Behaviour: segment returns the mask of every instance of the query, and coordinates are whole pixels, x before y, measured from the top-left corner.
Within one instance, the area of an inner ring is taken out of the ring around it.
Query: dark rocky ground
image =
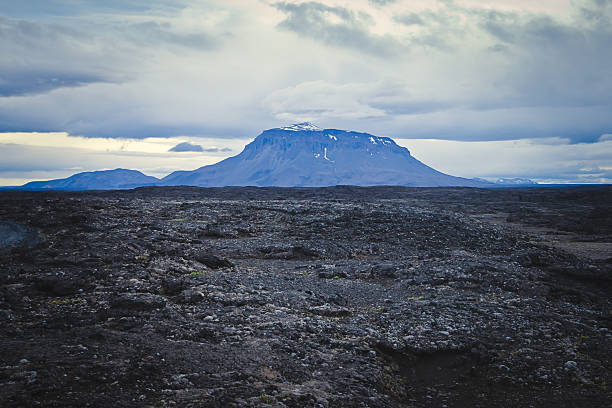
[[[0,192],[0,230],[3,246],[0,255],[0,406],[199,407],[263,406],[276,407],[545,407],[604,407],[612,400],[612,188],[514,189],[509,190],[376,188],[335,187],[322,189],[188,188],[147,188],[117,192],[60,193]]]

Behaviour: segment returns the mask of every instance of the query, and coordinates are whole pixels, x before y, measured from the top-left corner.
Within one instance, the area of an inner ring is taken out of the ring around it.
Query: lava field
[[[612,396],[612,187],[585,187],[513,189],[358,187],[339,186],[327,188],[237,188],[154,187],[123,191],[83,192],[0,192],[0,406],[5,407],[392,407],[610,407]]]

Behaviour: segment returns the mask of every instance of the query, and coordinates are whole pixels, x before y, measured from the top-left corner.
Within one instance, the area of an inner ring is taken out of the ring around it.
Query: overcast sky
[[[264,129],[309,120],[322,127],[357,130],[390,137],[411,150],[414,156],[444,172],[467,177],[527,177],[546,182],[612,182],[612,0],[332,0],[310,1],[226,0],[212,1],[163,0],[0,0],[0,184],[20,184],[28,180],[64,177],[78,171],[127,167],[160,177],[173,170],[197,168],[237,153]]]

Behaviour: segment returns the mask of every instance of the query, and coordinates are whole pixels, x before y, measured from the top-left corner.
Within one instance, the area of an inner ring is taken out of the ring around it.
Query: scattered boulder
[[[163,295],[173,296],[179,294],[184,288],[185,282],[184,284],[183,280],[171,278],[166,278],[161,281],[161,291]]]
[[[318,253],[312,249],[302,246],[295,246],[290,249],[287,259],[298,259],[296,260],[307,259],[318,258]]]
[[[345,272],[341,271],[327,270],[321,270],[318,275],[320,278],[329,279],[347,278],[348,276]]]
[[[397,268],[394,264],[390,263],[382,263],[373,266],[370,272],[370,277],[375,278],[390,278],[394,279],[398,277]]]
[[[531,250],[521,252],[518,256],[518,260],[521,266],[528,267],[543,267],[548,266],[554,263],[554,260],[541,251]]]
[[[210,254],[201,252],[195,255],[194,259],[212,269],[216,269],[228,267],[232,267],[235,265],[227,259],[217,257],[217,256]]]
[[[268,246],[257,249],[267,259],[299,260],[317,259],[320,255],[314,250],[301,245],[289,246],[279,245],[281,246]]]
[[[38,277],[34,280],[34,285],[35,289],[53,296],[66,296],[76,294],[91,286],[85,280],[75,277],[65,276],[67,275],[52,274],[54,275],[46,275]]]
[[[149,311],[161,308],[166,305],[166,300],[163,296],[146,293],[123,293],[117,295],[111,302],[111,307],[115,309],[123,309],[139,311]]]
[[[577,367],[577,363],[574,361],[570,360],[565,363],[564,366],[569,369],[576,369]]]
[[[342,307],[338,307],[330,305],[324,305],[320,306],[315,306],[308,309],[309,312],[317,315],[329,317],[339,317],[351,315],[351,311],[349,309]]]
[[[176,299],[178,303],[191,304],[195,304],[199,303],[205,299],[205,295],[201,291],[193,289],[186,289],[179,294]]]
[[[41,236],[32,228],[9,221],[0,221],[0,252],[5,252],[17,248],[32,248],[42,242]]]
[[[224,231],[222,227],[217,224],[208,224],[204,227],[201,227],[198,231],[197,236],[201,238],[226,238],[232,235]]]

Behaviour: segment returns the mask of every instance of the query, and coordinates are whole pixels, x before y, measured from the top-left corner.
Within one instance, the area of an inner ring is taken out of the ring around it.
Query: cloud
[[[116,138],[183,137],[175,143],[203,136],[228,139],[252,137],[262,130],[292,121],[312,120],[324,126],[368,131],[382,136],[466,140],[490,140],[561,137],[575,143],[596,142],[600,135],[612,132],[612,44],[610,2],[581,0],[563,5],[553,1],[534,2],[503,0],[492,3],[481,0],[390,2],[383,7],[366,0],[338,0],[266,2],[222,1],[121,1],[95,2],[54,0],[7,3],[0,16],[0,131],[62,131],[94,138]]]
[[[204,150],[201,145],[193,144],[192,144],[188,142],[182,142],[169,149],[170,152],[203,152]]]
[[[324,81],[303,82],[295,87],[290,87],[276,91],[268,96],[263,102],[275,115],[280,120],[292,122],[310,121],[331,123],[339,119],[356,119],[371,118],[384,115],[382,111],[371,106],[367,103],[368,97],[372,95],[375,85],[370,84],[354,83],[338,85]]]
[[[380,7],[395,3],[398,0],[369,0],[370,3],[375,6],[380,6]]]
[[[0,17],[0,47],[3,51],[3,57],[0,61],[0,96],[26,95],[49,91],[56,88],[77,86],[98,82],[113,82],[121,80],[122,74],[113,69],[111,60],[103,54],[101,47],[88,34],[67,27],[16,20],[11,20]]]
[[[465,177],[480,177],[492,180],[505,177],[517,177],[528,178],[544,183],[612,183],[612,139],[594,143],[569,144],[567,140],[556,138],[530,139],[478,142],[470,142],[424,139],[417,140],[397,139],[398,144],[408,148],[415,157],[427,164],[441,171]]]
[[[274,92],[264,101],[277,118],[307,119],[324,121],[330,118],[354,119],[351,123],[393,136],[401,129],[422,137],[444,137],[470,140],[509,139],[520,137],[568,137],[574,142],[595,142],[600,134],[611,131],[612,120],[606,112],[612,110],[612,36],[609,3],[599,1],[575,2],[569,17],[511,9],[499,9],[461,6],[459,2],[442,2],[438,8],[396,13],[399,7],[394,7],[389,30],[395,29],[396,34],[375,34],[374,30],[385,20],[377,20],[376,25],[367,19],[357,24],[358,11],[309,2],[276,5],[287,15],[280,26],[328,45],[363,53],[382,50],[387,58],[382,65],[368,59],[367,64],[382,69],[379,73],[360,80],[306,81]],[[360,41],[361,45],[338,39],[334,34],[340,29],[354,31],[351,37]],[[381,45],[371,48],[365,38],[375,38]],[[385,69],[385,65],[395,68],[395,72]]]
[[[116,29],[123,34],[122,38],[132,42],[137,46],[149,46],[154,45],[158,46],[162,45],[169,48],[172,51],[176,52],[175,46],[179,46],[192,49],[207,50],[215,48],[219,45],[222,38],[216,37],[205,32],[181,32],[167,22],[146,21],[137,23],[117,26]]]
[[[4,77],[0,79],[0,97],[24,95],[29,95],[46,92],[58,88],[83,86],[90,83],[103,82],[111,82],[113,79],[91,73],[38,71],[33,71],[5,72]]]
[[[200,145],[187,142],[182,142],[169,149],[168,151],[173,152],[207,152],[211,153],[224,152],[230,152],[233,150],[229,148],[222,148],[214,147],[204,148]]]
[[[95,30],[82,23],[71,25],[33,21],[10,19],[0,16],[0,47],[3,51],[3,57],[0,61],[0,96],[34,95],[59,88],[83,86],[94,83],[118,83],[125,82],[138,76],[138,71],[149,64],[148,50],[152,47],[176,54],[191,50],[208,51],[218,47],[229,34],[225,33],[212,34],[197,28],[177,27],[167,21],[144,20],[140,21],[118,16],[94,22]]]
[[[165,156],[172,157],[168,152],[179,145],[188,145],[202,148],[201,151],[213,153],[223,153],[239,149],[252,139],[226,139],[202,137],[193,138],[192,142],[181,142],[180,137],[174,138],[162,138],[156,137],[140,139],[134,138],[98,138],[74,136],[64,132],[34,132],[30,133],[0,133],[0,146],[13,145],[62,149],[76,148],[109,153],[125,153],[160,154]],[[203,149],[203,143],[212,147]]]
[[[600,136],[598,140],[599,142],[612,141],[612,134],[604,134]]]
[[[414,25],[422,25],[426,24],[422,16],[417,13],[405,13],[407,14],[403,14],[395,16],[394,15],[394,20],[399,23],[409,26]]]
[[[517,105],[503,106],[508,103],[502,95],[474,95],[474,90],[461,87],[447,87],[443,80],[428,90],[422,90],[412,81],[401,78],[394,78],[387,81],[360,83],[347,83],[340,85],[324,81],[306,82],[274,92],[263,101],[264,106],[272,112],[277,119],[290,122],[309,121],[335,127],[360,130],[396,138],[444,138],[452,140],[493,140],[516,139],[518,135],[546,137],[563,137],[574,142],[584,141],[593,142],[609,129],[608,106],[584,107],[534,107]]]
[[[233,150],[229,148],[222,148],[212,147],[210,148],[205,148],[204,151],[207,152],[230,152]]]
[[[72,17],[95,14],[102,15],[110,15],[123,14],[127,15],[146,14],[155,14],[179,10],[185,8],[189,1],[184,0],[151,0],[147,1],[139,0],[116,0],[94,1],[72,0],[28,0],[27,3],[13,1],[7,1],[2,4],[2,14],[17,18],[29,18]]]
[[[283,29],[292,31],[302,36],[309,37],[326,44],[354,49],[379,56],[390,56],[402,51],[402,44],[389,35],[377,35],[372,33],[369,28],[375,23],[370,15],[363,11],[357,12],[340,6],[330,6],[317,2],[294,3],[280,2],[273,5],[287,16],[278,26]]]
[[[192,144],[213,146],[198,154],[177,154],[168,150],[180,142],[179,138],[120,139],[114,138],[92,138],[78,137],[60,132],[56,133],[0,133],[0,150],[2,157],[0,164],[0,186],[13,185],[21,185],[29,181],[68,177],[76,172],[121,168],[138,169],[146,174],[162,177],[178,169],[194,169],[209,164],[215,163],[231,155],[231,152],[241,150],[251,139],[194,138]]]

